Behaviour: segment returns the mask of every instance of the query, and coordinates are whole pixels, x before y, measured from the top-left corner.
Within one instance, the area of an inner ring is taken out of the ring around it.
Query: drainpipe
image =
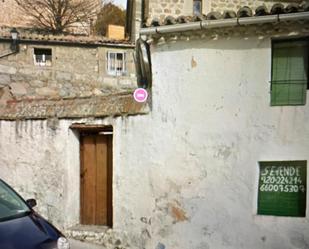
[[[169,25],[156,27],[142,28],[140,31],[140,35],[146,35],[163,34],[180,32],[200,30],[207,29],[225,27],[231,27],[236,26],[257,24],[270,23],[277,23],[285,21],[290,21],[305,20],[309,19],[309,12],[300,12],[302,13],[283,14],[273,15],[238,18],[218,20],[205,20],[197,22],[185,23],[181,24]]]
[[[143,25],[144,21],[145,23],[145,0],[142,0],[141,5],[141,24],[140,26],[142,29]]]

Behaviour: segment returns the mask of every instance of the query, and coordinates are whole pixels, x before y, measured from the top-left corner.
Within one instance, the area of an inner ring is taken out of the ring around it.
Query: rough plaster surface
[[[70,227],[79,223],[79,174],[80,170],[79,147],[79,133],[69,128],[73,122],[113,125],[115,121],[109,117],[103,120],[87,119],[73,120],[61,120],[55,119],[39,120],[17,121],[0,121],[0,135],[1,133],[0,148],[1,168],[0,177],[5,180],[20,192],[25,199],[34,197],[38,200],[38,209],[41,214],[50,220],[60,228]]]
[[[270,96],[271,42],[270,37],[250,35],[243,38],[195,39],[174,40],[167,43],[153,44],[152,49],[153,75],[153,109],[150,116],[130,118],[130,129],[122,137],[122,144],[139,144],[138,154],[133,146],[122,153],[122,163],[128,171],[122,173],[120,188],[125,191],[126,211],[121,216],[126,221],[130,215],[134,227],[140,227],[140,234],[145,236],[145,248],[192,248],[275,249],[307,248],[309,239],[308,234],[308,218],[269,217],[256,215],[257,197],[258,162],[265,160],[308,160],[309,138],[309,130],[307,124],[309,117],[308,105],[296,107],[270,107]],[[133,186],[134,192],[126,186]],[[125,177],[130,171],[130,177]]]
[[[146,115],[100,119],[61,120],[0,122],[0,176],[19,190],[25,198],[37,197],[39,211],[61,228],[67,229],[79,224],[79,147],[78,132],[68,129],[73,122],[110,125],[114,126],[113,149],[113,200],[114,212],[113,229],[102,229],[98,231],[69,229],[68,234],[77,238],[103,244],[106,248],[159,249],[291,249],[308,248],[309,240],[308,218],[298,218],[263,216],[256,215],[257,201],[258,162],[270,160],[308,160],[309,140],[309,110],[307,105],[295,107],[270,107],[270,95],[271,35],[248,33],[243,36],[217,36],[212,38],[192,37],[185,39],[160,41],[152,45],[153,78],[152,101],[152,112]],[[296,28],[294,32],[284,35],[299,35]]]
[[[63,99],[24,100],[16,101],[11,100],[6,102],[5,108],[0,109],[0,119],[7,120],[35,119],[58,118],[74,118],[93,117],[91,118],[100,117],[126,115],[133,115],[146,113],[150,110],[146,103],[137,103],[133,98],[133,92],[124,93],[105,96],[85,98]],[[6,92],[2,91],[3,98],[10,95]],[[12,87],[10,92],[12,94]]]

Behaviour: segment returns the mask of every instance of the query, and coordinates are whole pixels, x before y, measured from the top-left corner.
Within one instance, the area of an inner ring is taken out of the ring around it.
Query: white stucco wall
[[[124,220],[129,221],[129,227],[144,227],[143,235],[147,239],[145,248],[218,249],[228,248],[273,249],[309,248],[309,235],[308,218],[298,218],[262,216],[256,214],[257,204],[258,162],[272,160],[308,160],[309,142],[309,105],[294,107],[270,107],[271,42],[269,37],[248,37],[244,38],[227,38],[214,40],[200,39],[174,41],[152,45],[153,83],[152,101],[153,107],[151,115],[142,117],[133,117],[128,120],[130,129],[122,137],[121,142],[127,148],[121,147],[122,154],[119,162],[123,168],[119,181],[119,192],[127,206],[119,215]]]
[[[38,202],[37,210],[45,217],[51,221],[57,226],[62,229],[79,224],[80,188],[80,155],[79,132],[75,130],[70,129],[71,123],[87,123],[117,126],[113,119],[107,118],[103,120],[98,119],[97,121],[84,119],[80,120],[59,120],[55,119],[47,120],[11,121],[0,121],[0,164],[1,166],[0,177],[14,187],[25,199],[32,198],[36,198]]]
[[[77,179],[72,177],[71,171],[75,171],[79,172],[79,147],[78,140],[70,129],[65,129],[66,123],[53,123],[53,121],[36,121],[25,121],[15,122],[1,121],[0,135],[1,133],[0,148],[1,168],[0,177],[6,181],[22,194],[23,198],[36,198],[38,201],[37,209],[40,213],[60,227],[64,225],[64,217],[68,217],[66,222],[70,222],[74,216],[68,205],[73,199],[79,199],[79,193],[76,187],[69,190],[69,184],[77,183]],[[75,157],[71,156],[75,154]]]
[[[113,125],[114,129],[113,187],[114,225],[111,234],[115,233],[123,246],[118,248],[152,249],[274,249],[309,248],[309,218],[269,217],[256,215],[257,199],[258,162],[266,160],[308,160],[309,142],[309,105],[294,107],[270,107],[270,85],[271,45],[270,38],[249,36],[245,38],[198,39],[173,41],[152,46],[153,81],[152,96],[152,110],[149,115],[99,119],[80,120],[0,122],[0,177],[6,180],[22,193],[25,198],[36,197],[39,202],[38,208],[44,216],[52,220],[57,225],[65,228],[79,223],[79,148],[78,135],[68,128],[74,122],[80,122]]]

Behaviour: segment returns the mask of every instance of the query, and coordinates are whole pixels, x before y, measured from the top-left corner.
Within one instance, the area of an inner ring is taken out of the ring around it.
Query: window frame
[[[123,76],[127,75],[127,52],[125,51],[107,51],[106,54],[106,71],[108,75],[115,76]],[[117,55],[120,54],[122,55],[122,70],[117,70]],[[115,61],[113,66],[111,60],[111,55],[114,54],[115,56]],[[111,67],[114,66],[114,68]]]
[[[203,11],[203,0],[193,0],[192,5],[192,9],[193,15],[199,15],[197,14],[202,15]],[[200,12],[199,13],[195,13],[195,11],[194,6],[195,2],[200,2]]]
[[[307,56],[308,65],[307,66],[307,85],[306,89],[309,90],[309,36],[303,36],[305,37],[286,38],[275,38],[271,39],[271,72],[270,79],[271,77],[270,84],[270,105],[273,106],[302,106],[306,105],[306,100],[304,104],[277,104],[275,105],[271,103],[272,91],[273,84],[272,81],[274,70],[274,65],[273,61],[274,57],[275,44],[288,42],[292,42],[303,41],[307,42],[308,51]]]
[[[52,48],[46,48],[38,47],[34,47],[33,50],[33,57],[34,65],[37,66],[41,66],[43,67],[48,66],[52,66],[52,55],[53,53]],[[40,54],[38,54],[37,55],[36,50],[50,50],[50,55],[46,54],[42,54],[43,61],[42,59],[42,61],[38,61],[37,58]],[[49,56],[47,59],[46,56]],[[49,58],[51,59],[48,59]]]

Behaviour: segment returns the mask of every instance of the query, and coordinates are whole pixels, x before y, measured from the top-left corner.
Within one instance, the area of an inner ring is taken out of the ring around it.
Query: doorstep
[[[98,245],[102,246],[107,249],[111,248],[115,248],[122,249],[130,248],[129,243],[129,239],[122,230],[118,231],[106,226],[86,225],[77,225],[70,228],[66,229],[65,233],[68,238]]]
[[[78,225],[71,227],[66,230],[65,233],[68,237],[76,240],[93,243],[101,245],[104,244],[105,237],[111,232],[109,227],[105,226],[87,225]]]
[[[101,245],[98,245],[91,243],[82,242],[78,240],[70,239],[69,238],[70,244],[70,249],[105,249],[107,248]]]

